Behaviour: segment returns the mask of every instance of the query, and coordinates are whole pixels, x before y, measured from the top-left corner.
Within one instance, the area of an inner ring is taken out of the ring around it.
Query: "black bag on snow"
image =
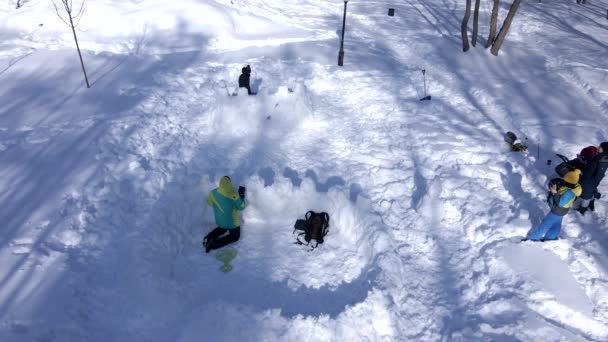
[[[298,230],[299,232],[297,236],[295,244],[304,245],[310,245],[313,249],[324,242],[324,238],[327,234],[329,230],[329,215],[325,212],[317,213],[313,211],[308,211],[305,216],[305,219],[298,219],[294,226],[294,235]],[[311,240],[315,240],[316,244],[311,246]],[[304,237],[304,242],[299,238]]]

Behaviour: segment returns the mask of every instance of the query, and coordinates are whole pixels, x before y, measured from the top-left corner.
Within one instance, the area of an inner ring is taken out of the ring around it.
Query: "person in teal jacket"
[[[220,248],[239,240],[240,236],[240,221],[238,211],[244,210],[246,206],[245,199],[245,187],[240,186],[238,190],[238,196],[235,192],[231,180],[227,175],[220,179],[219,187],[211,191],[207,201],[208,205],[213,207],[215,219],[217,227],[204,237],[203,244],[207,253],[211,250]]]

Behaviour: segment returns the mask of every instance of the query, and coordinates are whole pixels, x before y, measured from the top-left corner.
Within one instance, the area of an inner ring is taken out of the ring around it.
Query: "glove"
[[[240,198],[244,200],[246,192],[246,188],[243,186],[239,186],[238,191],[238,195],[239,193]]]

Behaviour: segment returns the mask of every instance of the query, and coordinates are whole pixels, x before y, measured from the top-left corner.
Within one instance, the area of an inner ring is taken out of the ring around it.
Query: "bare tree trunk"
[[[465,15],[462,22],[461,30],[463,46],[463,50],[464,52],[468,51],[470,47],[469,45],[467,27],[468,29],[468,22],[470,17],[471,11],[471,0],[466,0],[466,6]]]
[[[480,5],[480,0],[475,0],[474,17],[472,40],[471,44],[474,48],[476,45],[478,34],[479,11]]]
[[[81,53],[78,42],[74,24],[72,19],[70,16],[70,25],[72,30],[76,45],[78,54],[80,59],[81,65],[83,72],[87,88],[90,88],[90,86],[86,72],[85,67]]]
[[[82,0],[80,8],[77,12],[73,12],[72,0],[52,0],[51,2],[54,8],[57,15],[72,31],[80,61],[86,84],[87,88],[90,88],[90,84],[87,75],[81,52],[78,41],[75,29],[79,22],[82,17],[83,13],[85,9],[85,4],[86,0]],[[64,16],[61,15],[58,4],[61,4],[61,6],[65,12]],[[74,19],[78,19],[76,23],[74,23]]]
[[[510,8],[506,18],[499,32],[497,37],[492,46],[491,51],[493,55],[497,56],[507,34],[513,19],[515,15],[520,4],[521,0],[514,0],[514,1]]]
[[[17,0],[16,6],[16,10],[17,9],[21,8],[22,4],[21,5],[21,0]]]
[[[487,43],[486,44],[485,48],[489,48],[494,42],[496,38],[497,24],[499,5],[500,0],[493,0],[493,5],[490,24],[490,31]]]

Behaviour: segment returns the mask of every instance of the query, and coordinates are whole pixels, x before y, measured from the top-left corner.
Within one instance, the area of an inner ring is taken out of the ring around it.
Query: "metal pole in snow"
[[[343,50],[344,42],[345,27],[346,13],[348,0],[344,0],[344,5],[343,24],[342,33],[340,50],[339,51],[339,57],[338,64],[339,66],[343,66],[344,54],[344,48]]]
[[[425,73],[425,69],[422,70],[423,75],[424,89],[424,97],[426,97],[427,96],[426,91],[426,82]]]

